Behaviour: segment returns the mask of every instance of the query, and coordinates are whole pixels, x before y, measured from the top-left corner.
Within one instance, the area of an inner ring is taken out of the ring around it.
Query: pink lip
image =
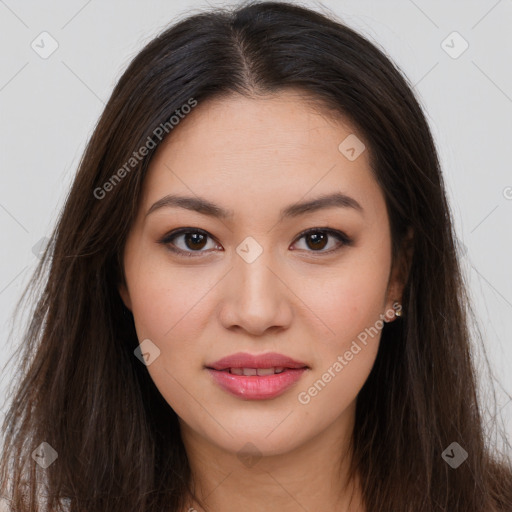
[[[298,369],[308,367],[305,363],[297,361],[278,353],[272,352],[259,355],[254,355],[247,353],[236,353],[221,359],[213,363],[205,365],[208,368],[218,370],[222,370],[230,368],[262,368],[281,367]]]
[[[237,353],[219,360],[214,363],[205,366],[214,380],[221,388],[235,396],[248,400],[261,400],[275,398],[283,393],[298,380],[309,367],[305,364],[294,360],[286,356],[276,353],[269,353],[256,356],[246,353]],[[273,367],[284,367],[285,369],[282,373],[263,376],[243,376],[232,374],[227,370],[231,368],[271,368]]]

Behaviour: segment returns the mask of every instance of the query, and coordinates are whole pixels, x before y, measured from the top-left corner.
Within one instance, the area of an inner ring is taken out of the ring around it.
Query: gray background
[[[498,406],[505,420],[508,433],[512,438],[512,403],[505,394],[512,394],[512,266],[511,220],[512,212],[512,70],[512,0],[450,1],[400,0],[383,2],[326,0],[322,4],[382,48],[406,72],[426,112],[437,143],[463,258],[463,265],[494,376],[498,379]],[[1,367],[15,351],[19,331],[7,339],[15,304],[37,263],[38,243],[49,234],[62,205],[86,143],[117,79],[140,48],[179,16],[199,8],[232,4],[232,2],[175,1],[124,1],[73,0],[48,2],[0,0],[0,226],[2,234],[0,280]],[[32,42],[48,50],[51,42],[45,31],[59,44],[57,50],[45,60],[31,47]],[[1,376],[0,396],[4,397],[9,371]],[[484,369],[481,348],[475,350],[480,369]],[[321,8],[321,3],[303,2],[312,7]],[[469,46],[460,56],[466,40]]]

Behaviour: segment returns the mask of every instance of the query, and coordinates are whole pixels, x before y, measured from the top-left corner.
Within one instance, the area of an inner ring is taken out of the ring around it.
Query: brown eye
[[[306,248],[304,249],[308,252],[329,253],[337,250],[344,246],[349,246],[353,241],[343,233],[336,230],[328,229],[311,229],[301,234],[298,240],[304,239]],[[324,250],[330,243],[332,238],[338,241],[338,243],[331,243],[329,249]]]
[[[184,239],[185,245],[189,248],[193,250],[199,250],[204,248],[205,242],[207,238],[206,236],[200,233],[188,233],[184,235]]]
[[[205,231],[195,228],[180,228],[164,236],[159,242],[164,245],[171,251],[180,255],[189,256],[201,256],[205,253],[209,253],[216,249],[223,250],[222,246],[215,242],[213,238]],[[321,254],[334,252],[341,248],[352,244],[352,240],[343,233],[336,230],[315,228],[302,233],[297,240],[306,240],[305,247],[299,248],[311,253],[317,253]],[[208,242],[210,238],[211,245],[208,249]]]
[[[218,246],[213,241],[208,233],[198,229],[186,228],[182,228],[168,234],[158,242],[166,246],[173,252],[189,256],[199,256],[203,253],[211,251],[203,250],[208,244],[208,239],[212,240],[210,250]]]
[[[308,247],[315,250],[319,250],[324,249],[327,244],[329,236],[323,232],[316,232],[306,235],[306,239],[311,243],[307,243]]]

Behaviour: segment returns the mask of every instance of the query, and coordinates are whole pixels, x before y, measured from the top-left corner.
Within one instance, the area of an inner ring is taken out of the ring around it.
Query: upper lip
[[[254,355],[249,353],[242,353],[240,352],[224,357],[213,363],[207,364],[206,367],[217,370],[224,370],[230,368],[271,368],[275,367],[294,368],[309,368],[305,363],[293,359],[287,356],[277,353],[266,353],[258,355]]]

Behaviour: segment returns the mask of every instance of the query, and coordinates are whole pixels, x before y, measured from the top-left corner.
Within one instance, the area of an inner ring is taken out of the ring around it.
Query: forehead
[[[184,146],[188,149],[194,148],[202,153],[221,158],[253,151],[279,151],[289,157],[295,153],[298,158],[314,153],[320,154],[327,146],[336,150],[341,136],[355,133],[349,121],[330,112],[328,116],[326,107],[316,103],[311,97],[293,90],[286,90],[270,95],[250,98],[237,94],[207,100],[199,105],[181,121],[159,148],[159,152],[164,152],[168,146],[172,146],[172,151],[180,150],[178,146]]]
[[[288,203],[308,195],[314,196],[335,192],[341,192],[354,196],[358,202],[374,203],[369,207],[378,211],[383,204],[383,197],[370,169],[368,151],[364,149],[363,137],[355,132],[348,120],[324,114],[301,94],[294,91],[287,91],[265,97],[249,98],[236,94],[202,102],[177,125],[159,147],[150,164],[144,186],[145,203],[157,201],[162,195],[177,192],[219,198],[229,208],[236,209],[236,205],[248,207],[250,203],[262,205],[266,202]],[[359,154],[355,159],[346,157],[347,144],[354,146]]]

